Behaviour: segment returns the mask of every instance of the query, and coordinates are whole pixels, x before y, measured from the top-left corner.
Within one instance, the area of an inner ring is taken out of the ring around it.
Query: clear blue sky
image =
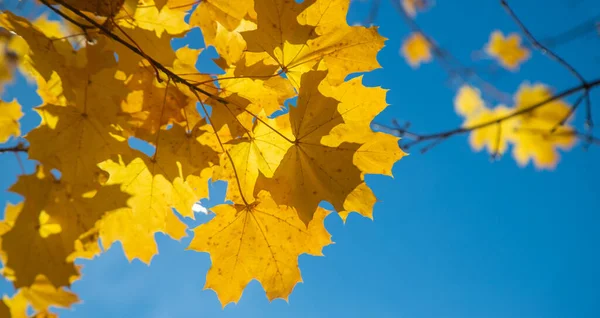
[[[119,245],[92,261],[84,261],[83,279],[72,286],[84,302],[73,310],[61,310],[61,317],[306,317],[390,317],[419,318],[600,317],[600,230],[600,147],[591,147],[586,153],[580,145],[565,155],[555,172],[538,172],[531,166],[519,168],[509,155],[491,164],[487,154],[471,152],[465,135],[448,140],[424,155],[416,152],[398,162],[393,170],[395,178],[369,176],[367,181],[381,201],[375,205],[375,221],[352,215],[345,225],[334,215],[325,220],[336,244],[324,249],[325,257],[300,256],[300,265],[305,283],[297,285],[288,303],[279,299],[269,304],[258,282],[250,283],[239,304],[222,309],[214,292],[202,289],[210,262],[208,255],[184,250],[190,238],[179,243],[157,234],[160,252],[149,267],[137,261],[128,264]],[[394,118],[411,121],[413,130],[430,132],[453,127],[462,123],[451,106],[455,89],[447,84],[447,76],[435,62],[413,71],[398,53],[403,38],[408,35],[408,30],[388,1],[383,0],[376,23],[389,40],[378,58],[384,68],[366,75],[366,84],[389,88],[388,101],[391,105],[376,121],[387,124]],[[518,31],[497,1],[440,1],[430,11],[418,16],[417,20],[439,43],[464,61],[470,60],[472,52],[482,48],[492,30]],[[549,0],[545,2],[512,0],[514,8],[534,34],[544,37],[558,33],[600,13],[594,1]],[[502,91],[515,92],[522,80],[546,83],[560,90],[578,84],[569,73],[538,53],[534,53],[533,59],[525,63],[519,73],[497,71],[492,80]],[[555,50],[590,79],[600,75],[600,38],[596,34],[559,47]],[[22,125],[30,130],[39,120],[29,108],[40,102],[21,81],[18,85],[5,91],[4,100],[17,96],[28,111]],[[1,154],[0,186],[4,190],[15,181],[18,166],[13,154]],[[367,15],[367,4],[357,3],[351,9],[349,20],[356,23]],[[592,94],[598,136],[600,132],[600,90]],[[224,184],[214,184],[211,205],[222,200]],[[3,191],[0,200],[15,202],[19,198]],[[12,293],[9,283],[1,282],[0,292]],[[482,60],[478,65],[487,70],[492,62]],[[577,122],[581,122],[584,113],[578,113]]]

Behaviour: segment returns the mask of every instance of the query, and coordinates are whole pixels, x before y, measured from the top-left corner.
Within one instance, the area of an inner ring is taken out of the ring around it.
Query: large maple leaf
[[[290,108],[289,116],[290,130],[281,134],[292,144],[271,178],[260,176],[258,189],[268,189],[277,203],[294,207],[303,221],[308,223],[320,202],[324,200],[331,203],[343,216],[350,212],[357,212],[370,218],[376,198],[364,182],[363,173],[390,173],[392,165],[405,154],[398,148],[397,139],[370,132],[369,124],[372,118],[386,107],[384,91],[379,88],[356,88],[361,86],[359,79],[332,88],[326,78],[327,73],[314,71],[304,75],[298,100],[298,106]],[[355,165],[355,161],[377,163],[369,167],[365,164]],[[369,97],[359,97],[363,92],[371,90]],[[372,98],[374,102],[363,102]],[[361,172],[360,167],[367,168]]]
[[[138,258],[148,264],[158,250],[154,237],[154,233],[161,232],[179,240],[186,235],[185,231],[186,227],[173,213],[172,208],[176,209],[181,215],[193,218],[192,205],[200,199],[208,196],[207,182],[210,175],[209,170],[212,163],[217,161],[217,155],[211,148],[199,143],[198,138],[194,133],[188,133],[181,127],[175,126],[171,129],[161,131],[157,138],[155,154],[151,157],[138,152],[135,159],[102,162],[99,166],[110,174],[107,185],[119,185],[122,190],[132,196],[129,202],[130,208],[124,208],[112,214],[102,221],[100,233],[103,246],[107,248],[117,241],[121,241],[127,259]],[[135,227],[126,225],[136,223]]]
[[[323,247],[331,243],[330,236],[326,230],[323,223],[328,211],[319,208],[309,225],[305,226],[293,209],[279,206],[270,197],[267,192],[261,192],[250,205],[223,205],[212,208],[217,216],[209,222],[196,228],[194,239],[190,242],[189,249],[210,253],[213,265],[209,271],[205,287],[216,291],[223,306],[239,300],[246,285],[253,279],[259,280],[266,292],[269,299],[282,298],[286,299],[296,284],[302,281],[298,267],[298,258],[300,254],[322,255],[321,251]]]
[[[125,206],[128,195],[120,191],[118,186],[106,186],[94,193],[90,193],[85,189],[74,187],[56,179],[40,168],[35,174],[21,176],[18,182],[10,189],[26,198],[22,210],[9,231],[2,235],[2,248],[6,267],[10,269],[16,287],[31,286],[39,274],[44,275],[56,287],[69,286],[72,277],[79,275],[70,254],[76,252],[75,243],[81,235],[94,228],[98,222],[109,212]]]

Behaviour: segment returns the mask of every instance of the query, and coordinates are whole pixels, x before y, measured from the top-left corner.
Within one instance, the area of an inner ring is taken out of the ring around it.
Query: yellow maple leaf
[[[114,33],[124,41],[139,49],[143,54],[142,56],[132,51],[120,43],[114,41],[110,41],[110,49],[119,56],[118,63],[118,69],[123,73],[125,78],[133,74],[136,74],[142,71],[157,73],[143,55],[147,55],[157,62],[166,67],[172,67],[177,57],[171,45],[172,40],[182,36],[186,33],[176,34],[170,34],[164,31],[161,36],[157,36],[156,32],[139,27],[129,29],[127,28],[115,28]],[[166,81],[168,80],[167,76],[161,73],[161,80]]]
[[[244,18],[256,17],[256,12],[254,12],[254,1],[250,0],[244,1],[216,0],[206,0],[199,3],[197,7],[190,16],[190,26],[200,26],[206,46],[214,46],[227,65],[233,64],[240,59],[246,46],[246,42],[241,35],[240,32],[252,30],[256,28],[256,24]]]
[[[515,135],[513,156],[519,165],[524,166],[531,160],[536,168],[543,169],[552,169],[556,167],[560,157],[557,149],[567,150],[572,148],[578,138],[572,133],[572,129],[567,120],[564,124],[558,125],[571,114],[570,106],[562,100],[553,100],[520,117],[520,124]],[[523,83],[515,95],[515,107],[520,110],[549,100],[553,95],[550,89],[542,84],[531,85]]]
[[[428,0],[401,0],[401,4],[406,13],[411,17],[417,16],[416,15],[417,11],[420,11],[426,8],[429,2]]]
[[[268,0],[259,0],[254,2],[257,15],[257,29],[241,33],[247,44],[247,50],[257,56],[246,53],[246,62],[252,64],[259,59],[269,64],[276,65],[285,73],[295,87],[299,87],[302,74],[316,68],[329,70],[329,80],[333,83],[341,83],[347,75],[356,72],[369,71],[380,67],[376,58],[377,52],[382,48],[385,39],[379,35],[376,27],[349,26],[345,19],[348,8],[348,0],[311,0],[300,3],[292,1],[278,1],[274,3]]]
[[[298,256],[304,253],[319,256],[323,247],[332,243],[323,223],[328,211],[318,208],[312,221],[306,226],[299,218],[293,208],[278,206],[266,192],[260,192],[255,201],[249,205],[221,205],[210,209],[217,215],[211,221],[196,228],[194,238],[190,243],[189,249],[210,253],[212,265],[208,273],[205,288],[213,289],[217,294],[223,306],[239,300],[245,287],[252,279],[256,279],[262,284],[269,300],[280,298],[287,299],[295,285],[302,281],[298,264]]]
[[[5,294],[2,298],[2,300],[0,303],[0,317],[13,318],[28,318],[27,312],[27,308],[28,304],[26,299],[21,295],[17,293],[11,297],[7,297]]]
[[[139,0],[133,15],[125,13],[122,18],[117,18],[119,25],[127,29],[138,27],[147,30],[154,31],[157,37],[161,37],[164,32],[175,35],[184,33],[189,30],[189,26],[184,20],[186,13],[185,7],[165,6],[159,7],[155,0]]]
[[[39,317],[59,317],[49,311],[51,306],[56,307],[68,308],[79,302],[77,295],[64,288],[55,288],[43,275],[39,275],[31,286],[18,289],[16,293],[10,298],[4,296],[0,304],[0,317],[22,318]],[[33,317],[27,314],[27,308],[29,304],[33,310]]]
[[[26,75],[34,79],[37,83],[40,96],[45,99],[51,96],[56,99],[61,95],[71,93],[62,89],[63,83],[67,85],[72,83],[74,87],[80,86],[81,82],[73,72],[76,63],[75,54],[70,43],[60,34],[55,34],[61,30],[54,27],[44,29],[48,24],[45,18],[36,20],[36,24],[24,18],[16,16],[10,12],[0,12],[0,26],[14,33],[9,46],[18,58],[18,68]],[[47,84],[55,77],[51,85]],[[45,93],[51,89],[53,93]],[[57,84],[57,79],[61,80]]]
[[[254,197],[255,185],[260,173],[267,177],[272,177],[287,150],[287,149],[293,145],[278,134],[285,134],[289,136],[290,129],[289,122],[280,117],[277,119],[269,119],[262,115],[262,121],[257,121],[252,130],[246,137],[238,138],[231,141],[225,145],[227,153],[222,153],[220,167],[214,171],[213,179],[228,181],[226,200],[231,200],[232,202],[241,203],[245,201],[251,201]]]
[[[12,100],[14,101],[8,102],[0,101],[0,143],[3,143],[9,140],[10,137],[15,137],[20,135],[20,129],[19,120],[23,115],[20,104],[16,100]]]
[[[516,119],[509,119],[501,122],[492,124],[485,127],[475,129],[470,134],[469,141],[472,148],[478,152],[485,148],[491,155],[501,155],[507,150],[509,141],[513,140],[514,133],[517,123]],[[490,109],[485,107],[481,108],[476,112],[472,112],[468,114],[462,127],[469,128],[495,121],[508,115],[514,110],[503,105],[499,105],[493,109]]]
[[[293,144],[288,150],[271,178],[263,176],[259,178],[257,188],[270,191],[275,201],[280,204],[294,207],[303,221],[308,224],[320,201],[329,201],[343,217],[349,212],[357,212],[370,218],[372,214],[372,208],[376,200],[373,194],[363,181],[363,173],[379,173],[383,171],[389,172],[392,165],[405,154],[398,148],[397,137],[392,144],[389,139],[382,139],[372,133],[365,136],[359,136],[360,132],[366,130],[370,121],[379,111],[366,111],[361,106],[360,89],[349,90],[353,85],[340,88],[337,92],[346,94],[345,98],[337,97],[347,102],[339,104],[335,98],[323,95],[327,92],[336,95],[325,77],[327,72],[315,71],[304,74],[303,78],[297,106],[290,108],[289,115],[284,116],[291,122],[292,134],[284,137]],[[351,130],[354,126],[358,134],[338,135],[339,139],[332,138],[326,142],[322,141],[335,127],[345,123]],[[357,161],[366,162],[370,156],[388,159],[362,172],[353,162]],[[362,146],[367,143],[363,139],[369,139],[369,143],[385,143],[386,147]],[[356,121],[356,116],[363,111],[363,122]],[[377,152],[369,152],[369,148],[383,150],[384,156]],[[357,104],[346,104],[354,99]],[[380,107],[386,107],[384,102]]]
[[[122,104],[121,108],[127,116],[125,118],[131,128],[133,136],[152,142],[154,141],[156,133],[165,127],[169,124],[175,123],[192,127],[201,119],[196,109],[196,99],[184,94],[175,84],[168,82],[157,82],[153,74],[146,71],[138,74],[126,80],[126,84],[130,90],[126,100]],[[123,127],[127,130],[131,129],[128,127]]]
[[[52,285],[57,287],[70,285],[71,277],[79,275],[72,260],[67,260],[75,250],[75,243],[82,234],[95,227],[97,222],[109,212],[125,206],[127,195],[119,191],[117,186],[105,186],[98,190],[92,198],[83,194],[89,189],[80,189],[54,179],[40,168],[35,174],[22,176],[10,190],[21,195],[25,198],[21,211],[9,230],[2,234],[2,247],[5,266],[11,270],[15,287],[31,286],[39,275],[44,275]]]
[[[122,158],[117,162],[110,160],[98,165],[110,174],[107,185],[119,185],[124,192],[131,194],[132,198],[128,201],[130,208],[121,209],[103,219],[100,228],[100,234],[103,246],[107,249],[116,241],[121,241],[125,254],[130,261],[136,257],[147,264],[158,251],[154,237],[154,233],[161,232],[179,240],[186,235],[186,226],[175,215],[171,209],[175,208],[182,216],[193,218],[192,205],[200,199],[208,196],[207,183],[212,162],[217,162],[217,155],[211,148],[199,143],[196,136],[185,131],[183,127],[176,126],[160,132],[155,155],[150,157],[138,152],[135,158]],[[133,223],[137,226],[127,226]]]
[[[412,33],[408,38],[404,40],[401,50],[402,55],[403,55],[411,67],[418,68],[422,62],[423,63],[432,61],[431,46],[427,39],[420,33]]]
[[[520,65],[529,58],[530,54],[529,50],[521,45],[521,38],[518,34],[513,33],[505,37],[501,31],[495,30],[490,36],[489,42],[486,45],[485,50],[487,54],[493,57],[504,67],[513,71],[517,70]]]
[[[460,115],[464,117],[468,117],[470,115],[481,111],[485,108],[485,104],[481,96],[480,90],[476,88],[469,85],[463,85],[458,91],[455,97],[454,101],[455,111]]]
[[[281,109],[285,101],[295,95],[294,89],[288,81],[280,76],[272,76],[265,78],[255,78],[263,74],[275,73],[276,67],[271,65],[267,65],[261,62],[258,62],[249,67],[245,65],[245,61],[243,58],[239,63],[227,68],[225,74],[218,77],[218,84],[220,88],[219,96],[226,99],[233,94],[245,99],[249,104],[236,106],[246,109],[254,114],[259,114],[263,109],[268,116],[276,111]],[[219,104],[215,104],[215,107],[223,107]],[[235,103],[235,98],[230,102]]]
[[[39,275],[32,286],[23,288],[18,292],[22,293],[24,298],[26,299],[36,312],[44,312],[50,309],[50,306],[57,307],[68,308],[79,302],[77,295],[70,291],[64,288],[56,288],[43,276]]]

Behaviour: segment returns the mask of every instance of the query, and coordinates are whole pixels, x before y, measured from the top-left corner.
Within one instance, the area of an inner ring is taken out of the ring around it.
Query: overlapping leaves
[[[386,107],[385,89],[363,86],[361,77],[345,80],[347,75],[380,67],[375,57],[385,42],[374,27],[349,26],[346,22],[349,0],[272,1],[268,0],[247,1],[207,0],[194,7],[179,0],[143,1],[104,0],[96,2],[55,0],[51,3],[70,20],[61,27],[43,27],[55,23],[44,19],[33,23],[10,13],[0,14],[0,26],[9,33],[18,56],[17,67],[35,81],[44,103],[36,109],[43,121],[25,136],[29,144],[29,157],[39,163],[36,173],[22,176],[12,190],[25,198],[15,214],[9,206],[0,236],[5,273],[21,291],[3,304],[13,316],[29,303],[37,313],[45,313],[49,306],[69,306],[76,301],[61,290],[80,276],[72,261],[78,257],[92,257],[100,252],[99,238],[105,249],[120,241],[127,257],[149,263],[158,250],[153,235],[160,231],[177,240],[187,235],[187,228],[177,215],[193,218],[192,203],[208,196],[208,179],[228,181],[227,199],[233,203],[214,208],[215,218],[195,229],[190,249],[210,253],[213,264],[205,286],[216,291],[223,304],[238,300],[246,284],[253,279],[261,281],[269,299],[286,298],[301,279],[296,258],[303,253],[321,255],[322,248],[332,242],[322,222],[329,212],[319,207],[320,202],[330,202],[342,218],[355,211],[370,218],[376,198],[363,179],[367,173],[391,175],[392,165],[404,155],[398,146],[398,138],[371,131],[370,121]],[[174,52],[169,40],[183,36],[194,26],[200,27],[206,44],[214,46],[220,55],[215,61],[224,74],[205,74],[196,69],[200,50],[183,47]],[[19,104],[1,103],[5,111],[2,139],[18,135]],[[55,289],[34,301],[24,295],[49,284]],[[144,153],[131,149],[128,143],[148,143],[154,151]],[[184,21],[185,13],[191,13],[189,25]],[[22,252],[24,243],[33,255]]]

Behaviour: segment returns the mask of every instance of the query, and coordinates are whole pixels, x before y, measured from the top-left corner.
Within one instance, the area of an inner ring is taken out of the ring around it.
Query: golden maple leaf
[[[232,65],[240,59],[247,44],[239,32],[252,30],[256,28],[255,22],[253,22],[256,18],[256,12],[254,12],[254,1],[250,0],[244,1],[218,0],[201,1],[191,15],[190,20],[190,25],[195,26],[200,26],[206,46],[214,46],[226,65]]]
[[[552,169],[556,167],[559,159],[558,149],[568,150],[576,143],[576,136],[569,122],[572,110],[568,104],[561,100],[555,100],[549,101],[553,95],[549,88],[542,84],[531,85],[524,83],[515,94],[514,99],[515,105],[511,108],[501,105],[491,109],[487,108],[483,103],[479,90],[469,86],[465,86],[460,89],[455,99],[455,107],[458,113],[466,118],[462,126],[466,129],[472,129],[469,141],[474,150],[479,151],[485,148],[493,155],[501,155],[506,151],[509,145],[513,144],[512,155],[520,166],[526,166],[531,160],[537,169]],[[534,108],[521,114],[516,113],[530,108]]]
[[[10,137],[15,137],[20,135],[20,129],[19,120],[23,115],[20,104],[16,100],[12,100],[14,101],[8,102],[0,101],[0,143],[3,143],[9,140]]]
[[[404,40],[401,50],[402,55],[403,55],[411,67],[415,68],[419,67],[421,63],[425,63],[432,60],[431,46],[428,40],[420,33],[412,33],[408,38]]]
[[[2,254],[6,268],[10,269],[12,279],[16,287],[32,286],[38,275],[44,275],[52,285],[57,287],[70,285],[71,277],[79,275],[71,257],[75,251],[75,243],[82,234],[95,227],[97,222],[109,212],[125,206],[127,195],[119,191],[117,186],[106,186],[101,188],[90,197],[88,189],[83,189],[69,185],[57,180],[39,167],[35,174],[21,176],[11,190],[23,196],[25,200],[21,211],[12,223],[11,229],[2,234]],[[32,258],[37,261],[31,263]]]
[[[117,162],[109,160],[100,164],[100,168],[108,172],[110,176],[106,184],[120,186],[122,190],[132,196],[128,202],[130,207],[121,209],[105,218],[100,227],[100,235],[104,247],[108,248],[117,240],[121,241],[125,254],[130,261],[136,257],[147,264],[158,251],[154,237],[155,233],[162,232],[178,240],[185,236],[186,225],[173,214],[172,208],[176,209],[183,216],[193,218],[192,205],[200,199],[208,196],[207,182],[210,177],[210,168],[213,162],[217,162],[217,155],[211,148],[199,143],[197,134],[203,134],[198,129],[191,133],[186,132],[183,127],[175,126],[168,130],[159,131],[155,154],[149,157],[141,153],[136,153],[134,158],[121,158]],[[127,224],[138,224],[134,227],[124,225]]]
[[[246,137],[237,138],[232,140],[226,144],[226,153],[221,154],[221,160],[220,167],[215,170],[214,179],[227,181],[229,185],[227,189],[226,199],[231,201],[240,203],[248,200],[252,200],[254,196],[256,182],[260,174],[271,178],[288,149],[292,144],[280,136],[281,132],[290,131],[289,122],[280,117],[276,119],[268,119],[263,114],[261,121],[256,121],[252,131],[248,133]]]
[[[249,25],[245,25],[241,34],[246,44],[245,62],[250,65],[260,61],[264,63],[277,66],[279,70],[285,72],[294,86],[298,88],[302,74],[315,68],[328,69],[330,73],[329,80],[333,83],[341,83],[348,74],[372,70],[380,67],[376,59],[376,54],[383,46],[384,38],[379,35],[375,27],[348,26],[345,20],[349,4],[349,0],[311,0],[302,2],[258,0],[253,2],[256,15],[256,29]],[[235,14],[235,18],[229,20],[231,25],[239,26],[238,20],[242,14],[252,15],[250,7]],[[222,19],[229,19],[229,14],[217,14],[217,21],[222,25],[227,25]],[[227,52],[229,48],[217,48],[218,52]],[[238,32],[226,28],[222,32]],[[226,44],[214,41],[213,45]],[[266,73],[261,76],[270,76],[274,73]],[[221,1],[210,1],[215,4]]]
[[[161,8],[158,3],[163,1],[145,0],[138,0],[136,10],[132,13],[125,12],[122,18],[117,17],[118,24],[124,28],[139,28],[156,32],[156,37],[160,37],[165,32],[176,35],[184,33],[189,30],[189,26],[184,20],[186,13],[186,8],[164,5]]]
[[[342,216],[350,212],[357,212],[369,218],[372,214],[372,208],[376,200],[373,194],[363,181],[363,173],[378,173],[391,171],[391,166],[405,154],[398,148],[397,139],[381,139],[373,133],[360,135],[368,129],[371,118],[378,113],[377,109],[364,112],[370,104],[361,104],[360,90],[353,90],[354,85],[346,83],[333,89],[326,78],[326,72],[314,71],[303,75],[297,107],[291,107],[288,115],[291,131],[281,132],[281,137],[292,143],[281,162],[271,178],[260,176],[257,188],[269,190],[276,203],[294,207],[303,221],[308,224],[320,201],[329,201]],[[368,161],[371,156],[388,159],[379,162],[366,171],[362,171],[354,164],[355,160]],[[356,134],[332,134],[329,140],[325,139],[341,124],[343,131],[356,130]],[[376,93],[370,97],[379,101],[379,109],[383,109],[386,105],[384,100],[378,100]],[[356,120],[360,113],[363,117],[361,121]],[[383,147],[374,147],[374,144],[384,144]],[[341,104],[335,97],[344,100]],[[375,92],[380,88],[369,88]],[[362,144],[369,144],[365,149]],[[378,94],[382,98],[386,94]],[[360,83],[360,78],[354,81]],[[350,125],[346,129],[343,125]],[[381,151],[370,151],[374,149]]]
[[[571,114],[571,107],[561,99],[549,102],[520,117],[520,123],[514,137],[514,143],[513,156],[519,165],[524,166],[531,160],[536,168],[543,169],[552,169],[556,167],[560,157],[557,149],[567,150],[572,148],[576,141],[576,136],[572,133],[572,128],[569,124],[568,118]],[[553,96],[549,88],[542,84],[531,85],[523,83],[515,95],[516,109],[521,109],[544,102]]]
[[[481,96],[480,90],[472,86],[468,85],[463,85],[459,90],[456,95],[454,101],[455,110],[460,116],[466,117],[470,115],[479,112],[486,106]]]
[[[513,33],[505,37],[501,31],[495,30],[490,36],[489,42],[486,45],[485,50],[487,54],[496,59],[504,67],[513,71],[517,69],[525,61],[529,58],[530,54],[529,50],[521,45],[521,39],[519,35],[515,33]]]
[[[502,155],[507,149],[509,141],[512,141],[518,122],[514,119],[509,119],[501,122],[489,125],[485,127],[473,130],[470,134],[469,142],[474,150],[479,151],[486,148],[488,152],[493,155]],[[513,110],[503,105],[500,105],[492,109],[485,107],[479,109],[479,111],[469,113],[466,117],[463,127],[467,128],[495,121],[510,114]]]
[[[262,192],[257,195],[257,200],[248,205],[221,205],[210,209],[217,215],[214,219],[194,230],[195,235],[188,248],[193,250],[211,253],[212,266],[208,273],[205,287],[215,290],[223,306],[231,302],[238,302],[243,290],[252,279],[260,280],[269,300],[281,298],[287,299],[295,285],[302,281],[298,267],[298,256],[304,253],[319,256],[323,247],[332,243],[323,223],[328,211],[318,208],[312,221],[306,226],[299,218],[294,209],[278,206],[266,192]]]

